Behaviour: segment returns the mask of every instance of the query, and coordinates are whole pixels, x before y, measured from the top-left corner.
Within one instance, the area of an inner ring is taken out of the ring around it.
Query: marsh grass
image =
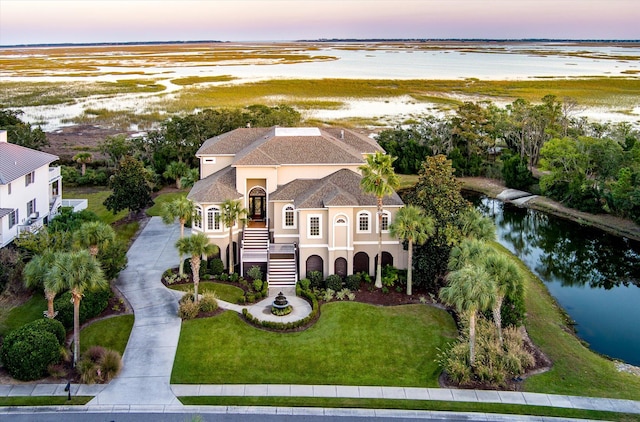
[[[238,78],[228,75],[221,75],[219,76],[192,76],[174,79],[173,78],[170,82],[176,85],[184,86],[197,84],[202,83],[227,82],[232,81]]]

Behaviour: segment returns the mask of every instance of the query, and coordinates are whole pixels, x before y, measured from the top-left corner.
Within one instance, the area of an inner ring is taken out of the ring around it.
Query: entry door
[[[254,196],[250,198],[251,205],[250,206],[251,218],[254,220],[264,220],[264,197],[258,196]]]

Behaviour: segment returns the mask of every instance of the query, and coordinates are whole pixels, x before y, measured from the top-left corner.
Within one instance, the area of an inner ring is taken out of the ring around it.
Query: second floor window
[[[321,236],[320,220],[320,216],[314,215],[316,216],[309,216],[309,218],[308,237],[313,238],[311,237],[316,237],[316,238]]]
[[[215,208],[211,208],[207,210],[207,230],[219,231],[221,229],[220,220],[220,213],[219,209]]]
[[[193,226],[197,228],[202,229],[202,209],[198,207],[195,211],[195,217],[193,222]]]
[[[294,228],[296,227],[295,220],[295,213],[294,208],[292,205],[288,205],[284,207],[284,227],[287,228]]]
[[[370,214],[367,212],[362,212],[358,213],[358,232],[366,233],[370,232]]]
[[[8,183],[8,194],[11,195],[12,187],[11,183]]]
[[[25,186],[29,186],[30,184],[35,182],[35,172],[32,172],[25,175]]]

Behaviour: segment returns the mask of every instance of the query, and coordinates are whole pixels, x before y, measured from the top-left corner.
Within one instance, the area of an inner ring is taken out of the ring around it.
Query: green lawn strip
[[[458,335],[453,319],[443,310],[424,305],[381,307],[355,302],[334,302],[322,306],[321,316],[315,325],[304,331],[289,333],[264,331],[246,324],[236,312],[225,312],[215,317],[183,322],[171,382],[178,384],[222,384],[231,382],[242,384],[314,384],[437,387],[440,370],[435,360],[437,352]]]
[[[154,198],[154,205],[146,210],[146,214],[151,217],[154,216],[160,216],[162,204],[168,202],[170,202],[179,197],[185,197],[188,192],[186,191],[182,191],[180,192],[170,192],[161,194]]]
[[[117,351],[122,355],[126,347],[134,321],[134,315],[128,314],[108,318],[94,322],[81,330],[81,336],[80,345],[82,353],[92,346],[100,346]]]
[[[86,405],[94,396],[73,396],[69,401],[67,396],[20,396],[18,397],[0,397],[0,406],[48,406],[71,405]]]
[[[47,308],[47,302],[42,293],[35,293],[30,299],[23,304],[13,308],[8,312],[4,321],[0,321],[0,335],[4,335],[10,331],[20,327],[25,324],[34,321],[34,320],[43,318],[43,313]]]
[[[527,317],[525,325],[532,340],[554,362],[551,371],[530,377],[523,383],[526,391],[544,393],[640,400],[640,377],[617,371],[612,361],[590,350],[575,336],[566,322],[566,318],[562,310],[550,294],[543,282],[530,271],[526,267],[521,261],[514,257],[514,260],[526,274],[525,283]],[[511,255],[505,248],[495,243],[495,247]]]
[[[111,194],[111,190],[105,187],[91,188],[66,188],[63,192],[63,198],[68,199],[88,199],[88,210],[94,212],[104,223],[111,224],[127,216],[127,211],[122,211],[114,215],[111,211],[107,210],[103,203],[106,198]]]
[[[263,406],[296,407],[352,408],[445,411],[462,412],[476,412],[502,414],[512,414],[601,420],[616,421],[640,421],[640,415],[614,412],[540,406],[494,403],[478,403],[422,400],[386,399],[334,398],[304,397],[276,397],[198,396],[183,396],[178,399],[185,405],[236,406]]]
[[[218,298],[226,302],[237,304],[240,299],[244,296],[244,292],[241,288],[227,284],[211,282],[200,282],[198,292],[201,294],[207,292],[214,292]],[[193,283],[185,284],[173,285],[169,287],[174,290],[185,291],[193,290]]]

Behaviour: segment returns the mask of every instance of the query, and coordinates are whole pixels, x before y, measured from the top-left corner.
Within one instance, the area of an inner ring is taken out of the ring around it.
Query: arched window
[[[216,207],[212,207],[207,210],[207,221],[206,230],[211,231],[221,231],[220,210]]]
[[[196,206],[195,211],[195,217],[193,223],[193,227],[200,229],[202,229],[202,209],[200,206]]]
[[[340,275],[342,277],[346,277],[347,273],[347,261],[344,257],[340,257],[335,260],[334,265],[334,274]]]
[[[295,209],[293,205],[289,204],[283,208],[283,228],[288,229],[294,229],[297,227],[295,215]]]
[[[363,252],[359,252],[354,255],[353,264],[353,273],[365,272],[365,273],[369,274],[369,257],[367,253]]]
[[[358,223],[357,230],[358,233],[370,233],[371,231],[371,222],[370,224],[371,213],[367,211],[360,211],[357,215],[357,219]]]
[[[323,269],[324,269],[323,265],[323,260],[320,256],[316,255],[312,255],[307,258],[306,263],[306,274],[307,274],[312,271],[317,271],[321,273],[323,273]]]
[[[381,225],[381,231],[384,233],[388,232],[391,219],[391,215],[389,211],[384,211],[382,212]],[[378,231],[380,231],[380,227],[378,227]]]

